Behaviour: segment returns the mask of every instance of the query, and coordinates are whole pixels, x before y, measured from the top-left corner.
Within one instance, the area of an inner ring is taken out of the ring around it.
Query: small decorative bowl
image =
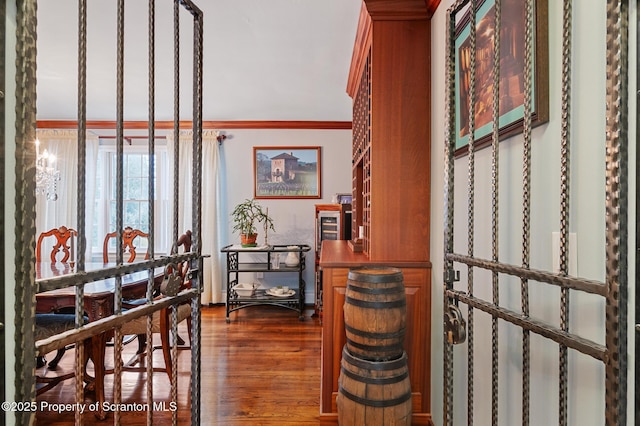
[[[258,284],[240,283],[234,287],[234,289],[240,298],[241,297],[251,297],[256,289],[261,285]]]

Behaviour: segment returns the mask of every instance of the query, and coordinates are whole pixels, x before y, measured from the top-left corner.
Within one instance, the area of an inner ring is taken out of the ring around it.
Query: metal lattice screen
[[[17,20],[16,158],[16,209],[21,217],[16,226],[16,283],[22,283],[16,287],[16,401],[35,401],[35,379],[33,375],[36,353],[46,353],[61,344],[76,344],[76,401],[83,401],[83,340],[113,330],[115,334],[114,360],[120,360],[122,352],[121,325],[138,317],[147,317],[147,375],[151,377],[151,356],[153,344],[151,329],[152,314],[164,308],[186,302],[191,304],[191,363],[190,416],[193,424],[198,424],[200,416],[200,305],[202,258],[201,254],[202,116],[202,42],[203,14],[191,0],[173,0],[174,68],[174,130],[178,134],[180,119],[180,48],[179,37],[180,13],[191,17],[193,33],[192,52],[193,76],[192,100],[193,140],[192,247],[189,253],[158,258],[153,253],[153,235],[154,223],[153,202],[149,201],[150,259],[124,266],[122,253],[118,251],[117,266],[91,271],[85,271],[85,234],[88,229],[85,219],[86,150],[85,143],[87,112],[87,9],[92,3],[85,0],[78,0],[78,99],[78,246],[77,273],[54,278],[34,281],[35,208],[36,52],[37,29],[36,20],[37,0],[17,2]],[[76,329],[47,339],[34,342],[35,293],[76,286]],[[125,0],[113,0],[117,5],[117,34],[113,42],[117,49],[116,128],[117,162],[117,247],[122,246],[123,214],[123,190],[124,92]],[[148,80],[149,182],[149,199],[153,200],[155,121],[155,34],[156,0],[148,0]],[[104,279],[115,278],[114,314],[105,320],[85,323],[83,314],[84,284]],[[154,269],[185,260],[190,262],[192,286],[174,296],[153,301]],[[148,271],[147,302],[142,308],[122,311],[122,276],[137,271]],[[114,362],[113,423],[119,425],[122,384],[121,362]],[[177,347],[172,345],[171,403],[177,399]],[[178,239],[178,170],[173,181],[174,214],[173,241]],[[26,411],[15,413],[18,424],[33,424],[35,413]],[[170,318],[172,340],[177,340],[177,309],[173,309]],[[148,402],[153,400],[153,381],[148,379],[146,393]],[[153,410],[147,410],[147,424],[153,423]],[[172,424],[178,424],[178,412],[172,412]],[[82,424],[83,418],[76,409],[76,424]]]
[[[573,424],[585,401],[576,397],[577,366],[586,364],[604,389],[600,400],[604,413],[599,413],[607,425],[626,425],[627,303],[627,138],[627,94],[628,5],[621,1],[606,1],[606,13],[599,25],[607,39],[591,50],[594,57],[586,66],[603,64],[601,84],[605,108],[600,116],[585,112],[580,103],[583,92],[599,93],[595,86],[586,87],[575,65],[581,41],[574,32],[589,26],[574,15],[574,8],[585,5],[569,0],[549,3],[545,0],[456,1],[447,11],[447,116],[445,165],[444,348],[444,425],[465,424],[540,424],[534,415],[554,410],[545,420],[563,425]],[[549,93],[549,102],[560,107],[552,123],[533,137],[539,98],[540,32],[540,19],[546,19],[561,26],[552,28],[558,36],[557,74],[548,75],[557,90]],[[602,278],[582,275],[570,269],[571,249],[590,253],[591,247],[569,244],[575,229],[594,233],[601,230],[600,259],[595,257],[589,261],[602,264]],[[504,129],[503,110],[506,101],[521,101],[520,137],[504,141],[518,129]],[[579,208],[586,198],[584,185],[577,191],[576,179],[590,173],[601,178],[593,194],[593,208]],[[551,240],[549,229],[558,229],[558,269],[539,267]],[[586,148],[601,149],[601,163],[594,171],[584,170]],[[507,59],[522,58],[517,81],[500,78],[509,72]],[[582,135],[585,119],[602,123],[603,134]],[[523,12],[523,24],[514,27],[510,13],[519,6]],[[580,333],[584,321],[593,322],[595,331]],[[599,223],[597,229],[583,230],[583,222]],[[559,194],[552,204],[546,193]],[[520,36],[524,50],[515,51]],[[543,152],[541,146],[554,148],[553,153]],[[554,350],[540,355],[542,346]],[[574,314],[589,312],[594,319]],[[555,220],[556,226],[540,226]],[[486,123],[491,130],[481,134]]]

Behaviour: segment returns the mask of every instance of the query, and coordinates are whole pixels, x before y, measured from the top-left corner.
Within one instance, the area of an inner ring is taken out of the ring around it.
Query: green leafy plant
[[[234,221],[234,225],[233,232],[237,231],[241,234],[249,235],[257,233],[257,224],[262,223],[265,228],[267,227],[273,231],[275,230],[272,218],[268,214],[255,199],[246,199],[245,201],[237,205],[231,214]]]

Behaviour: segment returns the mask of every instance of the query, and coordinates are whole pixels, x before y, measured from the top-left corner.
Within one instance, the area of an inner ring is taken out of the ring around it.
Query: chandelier
[[[40,143],[37,139],[35,142],[36,146],[36,195],[45,195],[47,200],[51,201],[55,201],[58,199],[57,190],[57,182],[61,180],[60,173],[54,166],[55,160],[55,156],[48,153],[49,152],[45,149],[41,155],[39,148]]]

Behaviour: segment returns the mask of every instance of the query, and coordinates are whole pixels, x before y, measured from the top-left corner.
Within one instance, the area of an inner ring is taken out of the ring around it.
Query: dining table
[[[109,317],[114,313],[116,278],[112,277],[83,284],[84,292],[83,301],[85,317],[90,322]],[[95,376],[94,380],[96,400],[100,409],[95,415],[102,419],[106,418],[106,414],[102,409],[105,398],[104,387],[105,365],[105,356],[107,340],[112,337],[113,332],[106,332],[91,336],[91,356],[94,366]],[[36,313],[55,313],[70,308],[74,308],[76,304],[76,286],[71,286],[63,288],[36,293]],[[150,274],[147,270],[142,270],[121,275],[122,300],[130,300],[145,298]],[[36,267],[36,280],[43,280],[77,273],[74,263],[67,263],[37,262]],[[96,263],[85,263],[83,270],[87,272],[116,267],[115,263],[94,262]],[[154,268],[154,288],[159,289],[164,277],[164,267]]]

